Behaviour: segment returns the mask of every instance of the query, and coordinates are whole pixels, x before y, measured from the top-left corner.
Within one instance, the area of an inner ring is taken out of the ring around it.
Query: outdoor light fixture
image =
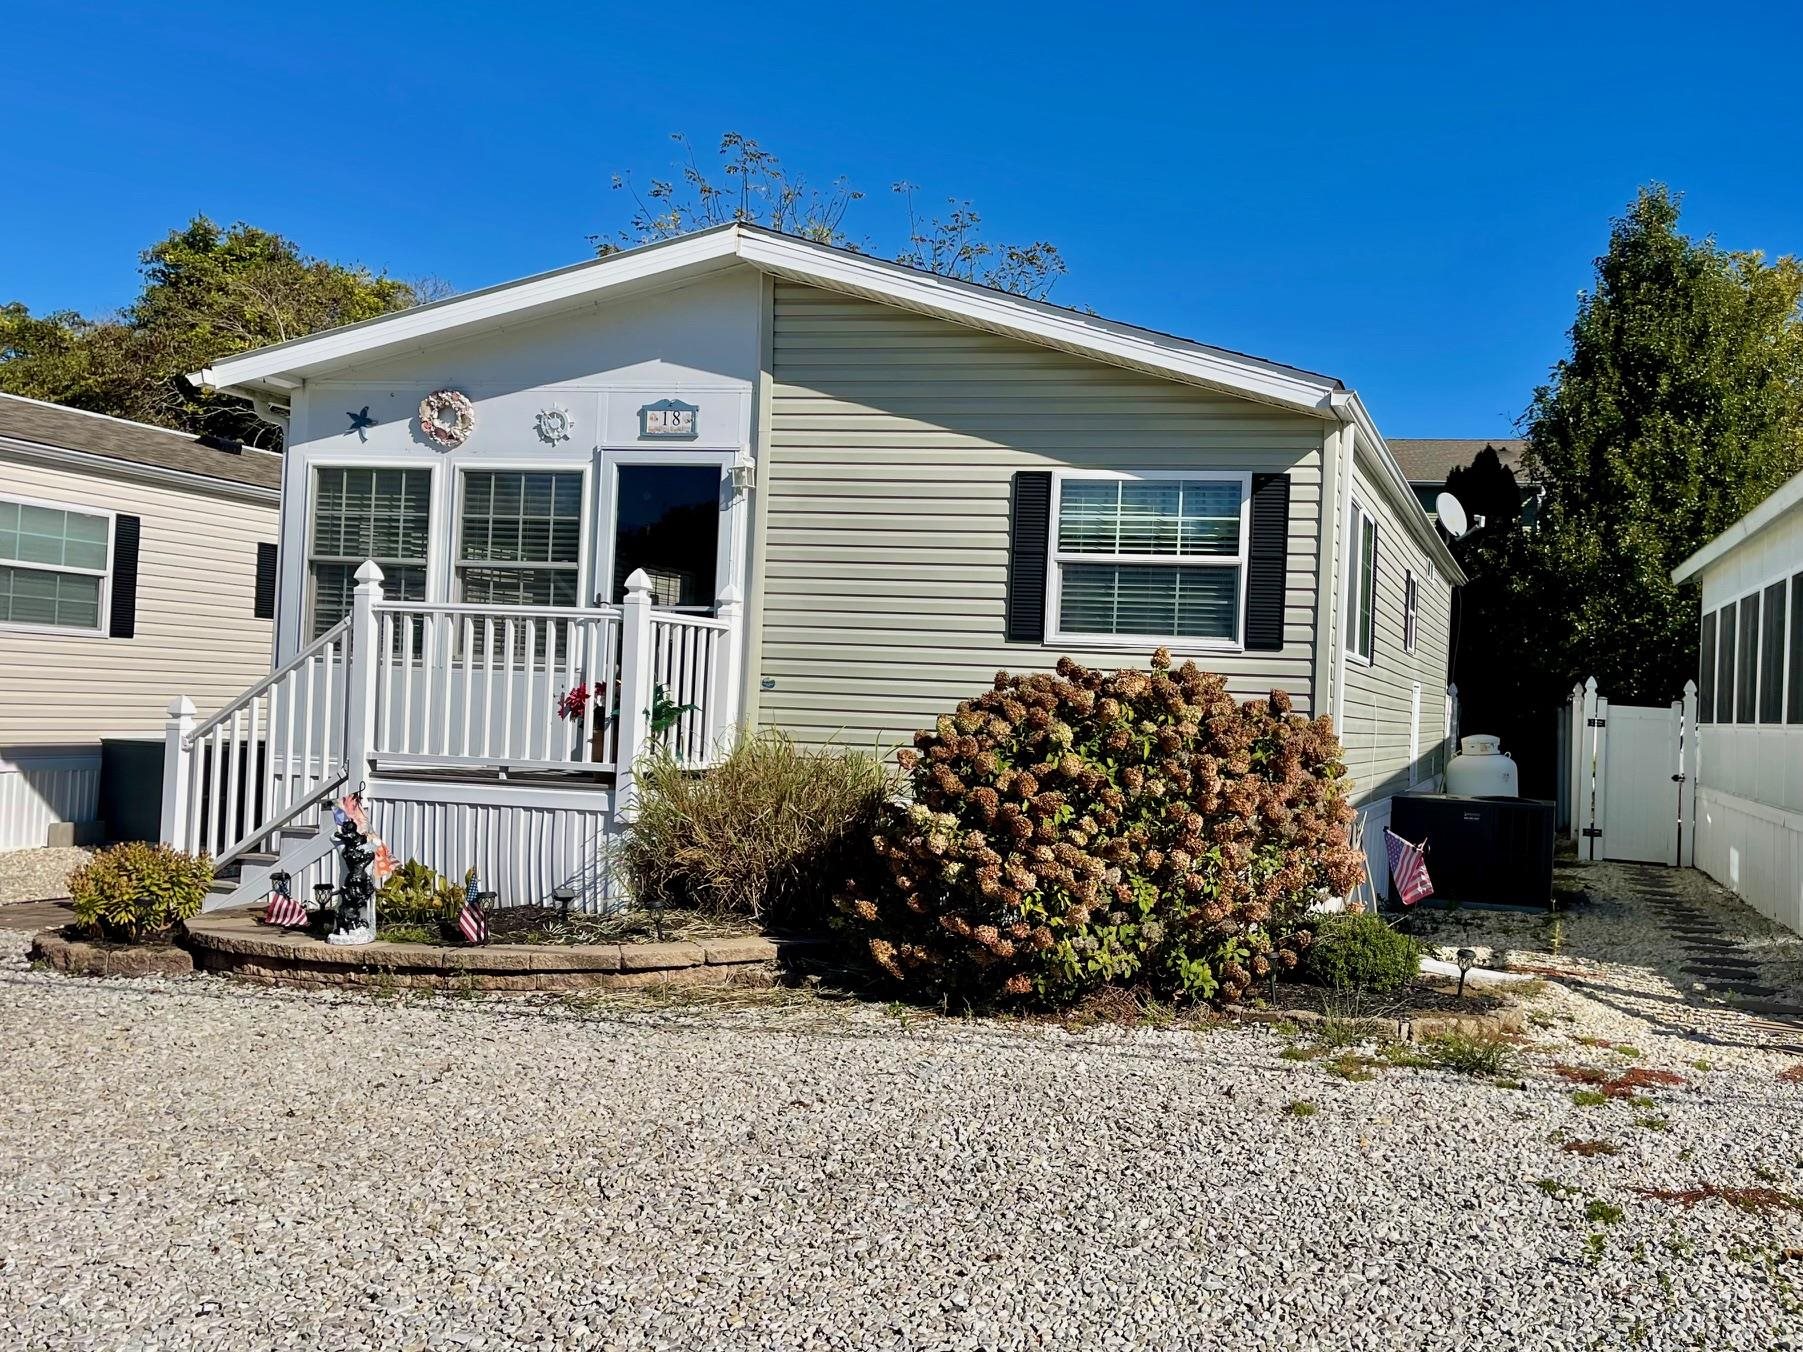
[[[312,890],[315,910],[322,911],[329,909],[332,897],[335,890],[334,885],[330,882],[321,882],[314,885]]]
[[[1459,948],[1456,953],[1456,959],[1460,975],[1457,993],[1462,998],[1468,971],[1477,964],[1478,954],[1471,948]]]
[[[574,889],[566,884],[557,886],[553,890],[552,895],[558,906],[561,922],[567,923],[569,915],[569,909],[575,895]]]

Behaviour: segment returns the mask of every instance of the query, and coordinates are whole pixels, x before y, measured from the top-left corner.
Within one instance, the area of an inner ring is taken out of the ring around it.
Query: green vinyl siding
[[[772,319],[772,398],[758,487],[767,497],[762,573],[754,603],[761,641],[755,681],[760,719],[808,740],[863,746],[898,743],[990,684],[996,671],[1050,669],[1062,651],[1097,666],[1144,664],[1151,648],[1008,643],[1004,636],[1011,480],[1017,470],[1075,469],[1279,472],[1292,476],[1284,644],[1279,652],[1197,654],[1245,698],[1285,688],[1301,711],[1311,709],[1321,445],[1329,423],[800,285],[778,283]],[[1185,615],[1184,603],[1166,598],[1165,610]],[[1209,513],[1197,508],[1199,540]]]

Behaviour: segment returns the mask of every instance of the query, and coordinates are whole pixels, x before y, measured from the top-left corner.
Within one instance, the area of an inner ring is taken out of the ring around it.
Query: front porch
[[[739,591],[727,585],[709,614],[654,605],[652,579],[635,569],[617,606],[505,606],[389,600],[378,565],[361,565],[349,614],[236,700],[200,721],[187,698],[172,700],[165,747],[161,838],[187,851],[210,853],[221,871],[238,873],[217,886],[207,910],[259,901],[277,869],[292,874],[297,889],[334,879],[329,804],[346,793],[362,792],[372,829],[401,861],[412,857],[453,878],[471,867],[502,904],[549,904],[556,889],[574,890],[578,909],[603,909],[618,898],[608,867],[608,845],[633,813],[633,766],[646,754],[668,754],[700,771],[726,752],[738,723],[744,632]]]

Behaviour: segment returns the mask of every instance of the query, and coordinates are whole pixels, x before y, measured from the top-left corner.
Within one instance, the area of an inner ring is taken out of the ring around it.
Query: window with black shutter
[[[273,619],[275,615],[278,563],[278,548],[274,543],[262,542],[256,545],[257,551],[253,615],[256,619]]]

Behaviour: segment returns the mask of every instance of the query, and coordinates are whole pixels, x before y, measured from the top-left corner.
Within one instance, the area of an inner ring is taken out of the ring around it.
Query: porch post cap
[[[384,578],[383,572],[373,559],[366,559],[357,569],[354,575],[357,582],[364,584],[373,583],[380,583]]]
[[[177,696],[169,701],[166,711],[170,717],[175,718],[193,717],[196,712],[196,707],[190,698],[183,696]]]
[[[625,590],[629,593],[640,593],[649,594],[652,589],[652,583],[647,573],[641,568],[636,568],[625,580]]]
[[[717,605],[737,605],[742,603],[742,593],[736,585],[729,583],[718,592]]]

